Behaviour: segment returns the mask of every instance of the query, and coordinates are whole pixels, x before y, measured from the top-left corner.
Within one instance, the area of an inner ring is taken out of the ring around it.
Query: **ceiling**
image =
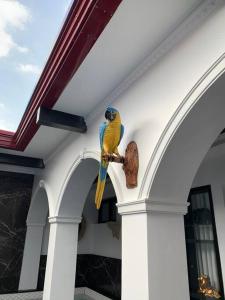
[[[121,4],[113,17],[81,66],[62,94],[55,106],[56,109],[86,116],[93,110],[95,106],[107,96],[134,69],[169,35],[173,32],[202,1],[198,0],[156,0],[142,0],[140,6],[140,2],[135,0],[124,0]]]
[[[127,77],[130,72],[142,62],[144,58],[160,45],[163,40],[175,30],[192,12],[195,8],[203,2],[202,0],[159,0],[155,1],[151,0],[142,0],[140,6],[140,1],[134,0],[124,0],[92,49],[61,95],[57,103],[55,104],[54,109],[85,116],[89,115],[97,105],[105,99],[107,95],[117,87],[121,81]],[[67,131],[41,126],[36,134],[24,152],[20,153],[13,151],[1,149],[1,152],[12,153],[36,157],[40,157],[46,159],[69,134]]]

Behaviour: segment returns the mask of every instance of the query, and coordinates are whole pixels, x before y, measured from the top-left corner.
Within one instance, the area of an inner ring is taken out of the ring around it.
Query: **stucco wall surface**
[[[120,153],[124,153],[126,146],[131,140],[135,140],[139,149],[140,165],[138,179],[138,187],[129,191],[126,187],[124,175],[121,166],[115,164],[109,167],[109,173],[114,186],[118,202],[134,201],[148,198],[150,194],[150,186],[154,184],[154,177],[162,159],[163,154],[177,129],[198,98],[211,85],[218,74],[222,73],[225,66],[223,58],[225,46],[225,27],[223,26],[225,17],[225,7],[222,6],[186,37],[171,51],[158,62],[127,90],[111,104],[120,111],[125,130],[125,134],[120,147]],[[82,160],[88,158],[99,159],[99,147],[98,126],[104,119],[105,103],[99,105],[99,115],[94,119],[87,119],[88,125],[88,132],[82,135],[72,133],[46,162],[46,168],[40,177],[49,188],[50,215],[59,215],[59,202],[63,200],[63,191],[73,171]],[[170,201],[174,201],[172,191]],[[175,201],[185,201],[179,198]],[[204,146],[208,148],[208,142]],[[157,198],[157,192],[153,196]]]

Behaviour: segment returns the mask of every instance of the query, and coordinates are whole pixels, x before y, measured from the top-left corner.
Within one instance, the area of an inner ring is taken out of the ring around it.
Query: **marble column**
[[[77,246],[78,240],[78,228],[82,218],[49,217],[50,227],[50,233],[48,251],[46,271],[45,279],[43,300],[60,300],[64,299],[69,300],[74,300],[74,292],[76,269]]]
[[[118,204],[118,210],[122,217],[122,300],[135,300],[139,299],[146,300],[160,300],[164,299],[171,300],[175,299],[190,300],[189,291],[184,226],[183,216],[187,211],[187,205],[171,204],[160,202],[146,200],[142,200],[134,203],[129,202]]]
[[[20,276],[19,289],[20,291],[31,290],[35,290],[37,287],[38,276],[41,251],[43,234],[43,231],[45,224],[29,223],[27,223],[26,239],[25,244],[23,258],[22,267]]]

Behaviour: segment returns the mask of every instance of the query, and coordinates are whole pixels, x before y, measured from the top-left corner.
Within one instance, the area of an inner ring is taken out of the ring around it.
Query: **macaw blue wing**
[[[100,125],[99,129],[100,143],[101,151],[103,148],[103,142],[105,130],[107,126],[107,124],[108,123],[104,122]]]
[[[120,134],[120,136],[119,145],[123,137],[124,133],[124,127],[121,123]]]
[[[102,199],[105,186],[106,178],[107,174],[108,162],[104,161],[102,157],[101,158],[98,180],[96,193],[95,197],[95,201],[97,209],[99,209],[101,204]],[[100,125],[99,129],[100,143],[101,149],[103,152],[103,143],[104,139],[105,131],[107,127],[107,123],[105,122]]]

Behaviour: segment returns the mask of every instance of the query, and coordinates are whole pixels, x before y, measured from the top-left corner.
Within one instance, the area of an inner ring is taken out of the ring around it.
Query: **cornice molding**
[[[52,216],[54,217],[49,217],[48,219],[50,224],[79,224],[81,222],[82,218],[80,217],[66,217],[56,216]]]
[[[143,199],[138,201],[128,202],[118,203],[117,205],[118,209],[118,213],[121,215],[128,215],[144,213],[153,213],[174,214],[179,214],[184,215],[187,213],[188,203],[182,204],[159,201],[146,199]]]
[[[116,100],[149,70],[156,63],[164,56],[182,40],[186,36],[190,33],[208,17],[212,13],[217,9],[224,4],[224,0],[207,0],[202,3],[190,16],[186,18],[182,24],[176,29],[164,40],[160,44],[154,51],[149,54],[146,58],[128,77],[123,80],[121,84],[114,89],[111,94],[106,97],[98,107],[85,117],[88,126],[103,112],[104,108],[110,105]]]

